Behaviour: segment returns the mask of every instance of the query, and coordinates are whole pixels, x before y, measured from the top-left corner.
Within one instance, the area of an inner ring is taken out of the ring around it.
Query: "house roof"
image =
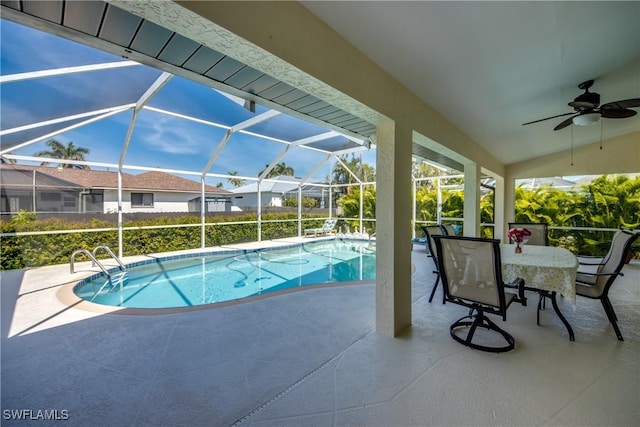
[[[117,172],[74,169],[10,164],[1,164],[0,169],[3,186],[33,186],[32,170],[37,173],[36,184],[40,186],[61,187],[76,187],[100,189],[117,189],[118,183]],[[123,189],[132,190],[148,190],[186,192],[201,192],[201,187],[200,183],[163,172],[152,171],[137,175],[122,173],[122,183]],[[212,186],[206,184],[205,191],[210,194],[230,194],[229,191]],[[7,173],[10,171],[21,173]]]
[[[292,191],[297,189],[299,184],[293,183],[291,181],[299,182],[301,179],[290,176],[280,176],[272,178],[268,181],[262,181],[260,184],[260,190],[263,194],[268,192],[281,194]],[[232,193],[237,194],[249,194],[258,192],[258,185],[256,181],[254,183],[239,187],[231,190]],[[281,180],[286,182],[278,182]]]

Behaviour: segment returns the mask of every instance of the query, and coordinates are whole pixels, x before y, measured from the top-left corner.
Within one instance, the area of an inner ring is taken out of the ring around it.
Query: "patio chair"
[[[428,252],[428,238],[425,234],[425,237],[416,237],[411,239],[411,248],[412,252],[414,248],[414,245],[418,245],[425,246],[425,248]]]
[[[612,326],[619,341],[624,341],[617,323],[617,316],[609,299],[608,294],[613,283],[617,277],[623,275],[621,271],[624,266],[627,254],[634,241],[640,236],[640,232],[625,229],[621,229],[614,235],[609,252],[601,264],[594,264],[598,266],[593,273],[579,269],[576,278],[576,294],[588,298],[600,300],[608,319]]]
[[[614,247],[617,240],[624,237],[622,228],[619,228],[613,236],[607,253],[604,257],[582,255],[578,255],[579,264],[580,264],[578,272],[586,272],[593,273],[596,271],[596,267],[604,264],[610,257],[612,253]]]
[[[444,233],[444,235],[454,236],[458,235],[457,234],[453,225],[451,224],[444,224],[440,226],[443,229]]]
[[[330,234],[334,233],[334,229],[337,222],[337,220],[333,219],[327,219],[321,228],[314,228],[304,229],[305,237],[317,237],[322,235],[326,236]]]
[[[527,239],[527,244],[534,245],[545,246],[549,246],[548,233],[548,225],[545,223],[516,222],[509,222],[508,225],[509,230],[516,228],[525,228],[531,232],[531,234]],[[512,239],[510,238],[508,243],[513,243]]]
[[[436,224],[432,226],[423,226],[421,227],[426,237],[426,244],[428,251],[427,255],[432,261],[433,265],[433,269],[432,273],[436,275],[436,280],[434,284],[429,298],[429,302],[432,302],[435,293],[437,288],[440,281],[440,277],[438,269],[438,264],[437,260],[435,244],[433,238],[435,236],[441,235],[445,235],[444,229]],[[444,293],[443,296],[443,304],[444,302]]]
[[[506,352],[515,348],[515,339],[485,315],[489,314],[498,315],[505,321],[508,308],[513,301],[525,302],[524,289],[524,280],[518,279],[512,284],[517,286],[517,295],[510,289],[506,289],[502,278],[499,240],[478,238],[450,236],[434,236],[440,275],[442,279],[446,302],[451,302],[471,309],[468,315],[461,318],[451,325],[450,332],[453,339],[466,346],[486,352]],[[507,345],[495,345],[494,341],[485,344],[473,340],[478,328],[483,328],[504,340]],[[468,331],[462,336],[459,331]]]

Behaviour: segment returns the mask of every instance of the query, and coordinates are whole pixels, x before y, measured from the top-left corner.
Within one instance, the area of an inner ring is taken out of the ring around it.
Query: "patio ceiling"
[[[595,79],[591,92],[601,93],[601,103],[640,97],[640,2],[633,1],[362,1],[302,1],[302,5],[366,56],[504,164],[512,164],[568,150],[572,142],[577,147],[620,136],[640,131],[640,115],[620,120],[606,119],[594,126],[570,126],[558,131],[552,129],[569,116],[523,126],[523,123],[574,111],[566,104],[583,92],[577,86],[582,82]]]
[[[100,167],[122,167],[141,170],[155,169],[150,164],[133,164],[127,159],[140,117],[152,122],[183,120],[211,129],[211,137],[218,147],[202,152],[187,170],[178,168],[172,171],[223,177],[227,172],[221,158],[230,138],[235,134],[258,142],[256,150],[245,150],[245,155],[254,154],[271,168],[294,148],[317,153],[309,163],[312,170],[316,171],[333,156],[370,150],[375,126],[232,59],[104,2],[42,2],[8,1],[2,3],[2,17],[12,20],[1,22],[6,27],[23,28],[11,32],[14,39],[4,36],[4,43],[22,47],[25,55],[32,55],[29,67],[22,68],[19,59],[12,62],[10,49],[3,50],[2,86],[0,135],[2,143],[0,154],[9,159],[33,161],[25,150],[56,136],[118,115],[128,117],[129,130],[121,132],[122,151],[118,156],[87,163]],[[64,67],[50,68],[45,51],[50,45],[27,46],[30,40],[19,38],[24,31],[34,32],[20,25],[39,29],[64,38],[54,55],[65,58]],[[264,155],[265,147],[269,147],[271,155]],[[156,169],[172,168],[166,164]]]

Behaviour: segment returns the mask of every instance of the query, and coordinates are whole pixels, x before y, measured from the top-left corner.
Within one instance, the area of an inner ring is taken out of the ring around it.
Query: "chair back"
[[[603,261],[604,263],[598,266],[596,280],[594,286],[599,294],[607,292],[615,279],[620,273],[625,263],[627,254],[634,241],[640,236],[640,232],[625,229],[621,229],[614,235],[609,252]]]
[[[601,263],[603,264],[607,262],[610,258],[614,250],[614,249],[617,245],[616,243],[618,240],[625,239],[625,236],[622,228],[617,230],[613,237],[608,251],[606,255],[602,258]]]
[[[427,247],[429,251],[429,256],[433,259],[434,267],[437,271],[438,266],[436,250],[434,239],[434,236],[444,235],[443,229],[437,225],[431,226],[423,226],[421,227],[427,239]]]
[[[502,279],[499,240],[491,239],[451,236],[435,236],[435,242],[440,274],[444,287],[445,297],[447,301],[473,308],[480,304],[483,310],[506,317],[507,302],[505,297],[504,284]]]
[[[322,227],[322,231],[329,231],[333,230],[337,222],[337,220],[333,219],[329,219],[327,220],[326,220]]]
[[[444,231],[444,235],[455,236],[457,235],[455,229],[452,224],[443,224],[441,226]]]
[[[509,230],[515,228],[525,228],[531,232],[531,234],[527,239],[527,244],[534,245],[545,246],[549,246],[548,235],[548,224],[544,223],[513,222],[509,222],[508,225]],[[510,238],[508,243],[513,243],[512,239]]]

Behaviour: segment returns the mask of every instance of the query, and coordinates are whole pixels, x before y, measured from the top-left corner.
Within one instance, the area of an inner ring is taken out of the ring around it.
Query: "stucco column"
[[[515,218],[515,179],[508,173],[504,180],[504,204],[503,208],[504,216],[504,221],[502,225],[503,231],[503,235],[506,234],[508,222],[514,222]]]
[[[392,123],[388,123],[378,127],[377,136],[377,156],[376,245],[377,249],[376,266],[376,331],[385,335],[394,336],[411,325],[411,178],[411,129],[402,127]]]
[[[502,240],[505,235],[504,231],[506,226],[505,215],[505,180],[503,177],[495,176],[494,205],[494,238]]]
[[[480,236],[480,178],[481,180],[480,168],[477,163],[470,162],[464,165],[464,236],[475,237]]]

